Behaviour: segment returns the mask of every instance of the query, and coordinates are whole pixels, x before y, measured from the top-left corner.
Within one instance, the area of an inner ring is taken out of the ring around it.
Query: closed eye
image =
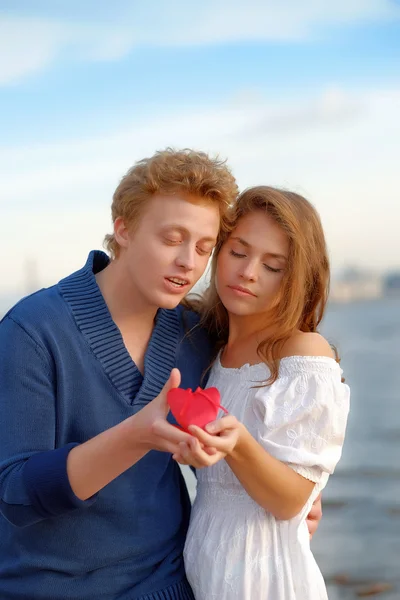
[[[207,250],[209,249],[203,249],[199,247],[196,248],[196,249],[199,255],[204,256],[208,255],[209,257],[211,254],[213,249]]]
[[[278,269],[268,266],[270,265],[264,264],[263,266],[269,271],[274,273],[278,273],[282,272],[283,269]]]
[[[283,269],[278,268],[274,268],[266,264],[263,264],[264,268],[269,271],[275,273],[279,273],[283,271]],[[238,253],[231,249],[230,252],[231,255],[237,258],[244,258],[247,256],[244,254]]]
[[[247,257],[245,256],[247,255],[238,253],[231,249],[230,252],[231,255],[238,258],[242,258]]]

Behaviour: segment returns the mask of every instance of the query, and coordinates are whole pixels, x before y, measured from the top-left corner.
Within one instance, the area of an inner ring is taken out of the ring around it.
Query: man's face
[[[204,272],[217,239],[220,223],[219,209],[217,204],[200,198],[177,194],[171,195],[154,195],[148,203],[134,231],[128,234],[118,259],[129,278],[130,288],[137,293],[145,307],[174,308],[197,282]]]

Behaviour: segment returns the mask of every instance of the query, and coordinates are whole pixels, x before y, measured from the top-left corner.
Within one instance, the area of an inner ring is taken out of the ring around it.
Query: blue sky
[[[89,248],[101,246],[103,235],[110,229],[109,206],[112,193],[122,174],[138,159],[168,145],[197,147],[227,157],[241,186],[264,183],[290,187],[307,195],[320,209],[335,269],[350,263],[377,270],[400,267],[400,237],[397,232],[400,221],[398,161],[400,154],[400,3],[389,0],[351,0],[329,3],[316,0],[246,1],[218,0],[190,3],[179,0],[153,2],[2,1],[0,5],[0,204],[3,240],[7,248],[7,261],[1,265],[0,293],[20,293],[33,264],[39,284],[46,286],[81,265]]]

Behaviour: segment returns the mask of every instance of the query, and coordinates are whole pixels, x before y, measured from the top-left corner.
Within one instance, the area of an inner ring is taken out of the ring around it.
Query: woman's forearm
[[[310,496],[315,484],[301,476],[289,467],[269,454],[254,438],[242,424],[239,439],[233,451],[226,457],[226,461],[249,495],[263,508],[279,519],[285,520],[293,517],[300,512]]]

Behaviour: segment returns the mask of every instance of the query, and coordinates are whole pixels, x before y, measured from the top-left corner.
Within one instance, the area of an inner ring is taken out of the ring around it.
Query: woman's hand
[[[307,517],[306,521],[309,532],[310,541],[317,530],[319,524],[322,517],[322,509],[321,494],[319,494],[312,506],[310,512]]]
[[[200,468],[213,465],[231,453],[239,440],[242,425],[233,415],[228,415],[218,420],[211,423],[206,426],[206,431],[194,425],[188,428],[193,438],[187,442],[181,442],[179,445],[179,452],[174,454],[173,457],[179,464],[186,465],[190,465],[196,468]]]

